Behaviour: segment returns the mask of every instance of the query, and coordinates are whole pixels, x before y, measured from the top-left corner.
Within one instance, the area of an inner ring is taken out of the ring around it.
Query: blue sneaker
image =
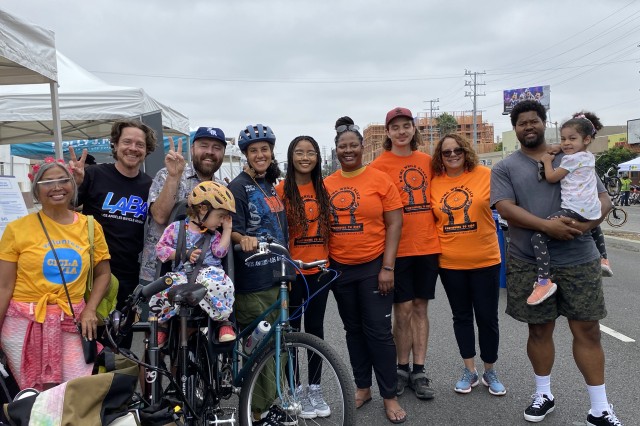
[[[498,396],[506,395],[506,390],[503,384],[499,380],[495,371],[495,369],[490,369],[485,371],[482,377],[482,382],[484,386],[488,387],[490,394]]]
[[[458,393],[466,394],[471,392],[472,388],[479,384],[479,379],[477,371],[472,372],[465,367],[463,370],[463,374],[462,377],[456,384],[454,391]]]

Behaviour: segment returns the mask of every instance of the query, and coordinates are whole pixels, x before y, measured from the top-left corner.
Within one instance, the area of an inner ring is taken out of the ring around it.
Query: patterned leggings
[[[538,280],[549,279],[550,259],[547,243],[550,239],[545,233],[535,232],[531,240],[536,258],[538,276]],[[599,225],[598,227],[592,228],[591,233],[601,257],[607,259],[604,235]],[[574,211],[567,209],[563,209],[551,215],[547,219],[557,218],[562,216],[571,218],[583,222],[588,220]]]

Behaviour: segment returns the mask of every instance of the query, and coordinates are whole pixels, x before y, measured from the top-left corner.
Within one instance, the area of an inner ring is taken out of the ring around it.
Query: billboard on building
[[[544,106],[546,110],[550,110],[550,86],[536,86],[523,88],[503,90],[503,96],[504,106],[503,111],[503,115],[508,115],[516,104],[524,100],[534,100],[539,102]]]
[[[636,119],[632,120],[627,120],[627,138],[628,144],[640,144],[640,119]]]
[[[607,137],[608,143],[607,148],[609,149],[613,148],[617,146],[624,146],[624,145],[627,141],[627,134],[625,133],[619,133],[621,134],[616,134],[608,135]]]

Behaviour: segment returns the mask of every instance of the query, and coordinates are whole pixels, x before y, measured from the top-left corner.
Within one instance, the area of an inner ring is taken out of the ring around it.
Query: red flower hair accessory
[[[45,157],[42,163],[37,163],[32,165],[32,172],[28,174],[28,178],[32,183],[34,179],[40,168],[43,164],[51,163],[55,163],[55,162],[59,163],[69,170],[71,173],[71,169],[68,168],[64,160],[60,159],[56,160],[56,159],[50,156],[49,157]]]

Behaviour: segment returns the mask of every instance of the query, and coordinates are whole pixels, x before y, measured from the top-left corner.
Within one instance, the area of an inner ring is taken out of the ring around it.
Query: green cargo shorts
[[[607,313],[605,306],[601,275],[600,259],[577,265],[562,267],[551,267],[551,280],[556,283],[558,288],[555,294],[541,304],[533,306],[527,305],[526,300],[530,294],[537,279],[537,264],[525,262],[508,255],[506,264],[507,298],[507,304],[506,313],[517,320],[531,324],[544,324],[554,320],[561,315],[571,320],[586,321],[595,321],[606,317]]]

